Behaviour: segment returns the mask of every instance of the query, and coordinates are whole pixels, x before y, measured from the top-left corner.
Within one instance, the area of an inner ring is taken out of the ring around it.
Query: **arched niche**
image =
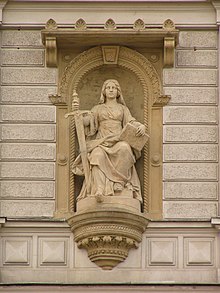
[[[168,102],[169,97],[161,95],[161,83],[159,75],[150,61],[140,53],[127,47],[111,46],[96,46],[80,54],[71,61],[66,67],[60,79],[58,93],[58,95],[50,97],[52,101],[57,107],[57,153],[56,176],[56,206],[55,217],[69,217],[75,210],[75,200],[77,189],[73,175],[71,172],[71,166],[75,158],[76,152],[76,140],[73,120],[65,120],[64,114],[71,111],[72,94],[75,89],[78,93],[83,105],[85,97],[82,96],[82,82],[88,75],[98,71],[104,70],[113,74],[118,70],[134,77],[130,84],[134,87],[139,83],[139,90],[141,97],[137,97],[140,104],[140,115],[142,115],[147,132],[150,136],[150,139],[144,148],[142,159],[142,176],[141,180],[143,187],[143,212],[149,219],[160,219],[162,216],[162,107]],[[96,100],[90,95],[88,104],[92,101],[97,104],[98,96],[96,96]],[[122,90],[126,100],[124,92],[124,87],[122,81]]]

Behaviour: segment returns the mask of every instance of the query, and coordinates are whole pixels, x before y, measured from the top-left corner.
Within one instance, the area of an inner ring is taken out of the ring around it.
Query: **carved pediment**
[[[164,48],[164,67],[172,67],[174,63],[174,51],[175,47],[178,42],[178,36],[179,32],[175,27],[173,21],[169,19],[164,21],[163,25],[155,27],[149,26],[141,19],[137,19],[133,24],[123,25],[117,25],[113,19],[108,19],[102,27],[94,25],[89,25],[82,19],[77,20],[74,26],[69,28],[59,28],[53,19],[48,20],[45,28],[42,32],[42,41],[46,48],[46,54],[47,66],[52,67],[57,67],[57,49],[76,47],[80,47],[83,44],[90,47],[94,46],[115,44],[129,46],[133,45],[141,47],[151,47]]]

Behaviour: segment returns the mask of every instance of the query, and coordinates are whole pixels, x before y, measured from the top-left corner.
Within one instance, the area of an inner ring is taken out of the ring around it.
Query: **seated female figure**
[[[141,201],[142,201],[140,183],[134,164],[141,153],[134,152],[128,143],[119,139],[123,128],[129,123],[133,124],[137,128],[136,136],[141,136],[145,134],[145,126],[134,119],[126,106],[122,95],[120,86],[117,80],[110,79],[105,81],[103,85],[99,104],[92,108],[90,115],[84,119],[84,123],[89,129],[87,136],[87,143],[88,159],[90,167],[90,194],[96,196],[98,201],[102,201],[105,196],[113,196],[117,193],[122,192],[126,188],[133,192],[133,197]],[[77,200],[79,200],[88,196],[86,189],[84,184]],[[80,159],[76,159],[73,167],[73,171],[76,175],[77,166]]]

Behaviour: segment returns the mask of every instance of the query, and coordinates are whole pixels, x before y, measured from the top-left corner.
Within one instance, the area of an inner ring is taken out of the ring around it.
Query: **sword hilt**
[[[78,115],[78,116],[90,113],[90,111],[86,110],[76,110],[78,111],[73,111],[65,114],[64,117],[67,118],[70,116],[73,116]]]
[[[66,118],[70,117],[68,116],[73,116],[78,115],[78,116],[89,113],[91,111],[85,110],[73,110],[75,107],[74,108],[74,103],[78,103],[79,106],[79,102],[78,95],[74,89],[74,91],[72,97],[73,97],[72,101],[72,112],[67,113],[63,116]]]

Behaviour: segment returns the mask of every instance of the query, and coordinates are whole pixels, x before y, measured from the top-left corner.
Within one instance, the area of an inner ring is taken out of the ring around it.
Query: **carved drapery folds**
[[[113,20],[109,19],[104,26],[103,31],[99,31],[100,41],[105,38],[110,40],[116,37],[117,46],[109,45],[95,46],[71,59],[60,76],[58,94],[49,96],[52,103],[57,106],[57,153],[56,176],[56,209],[54,216],[58,218],[66,218],[74,234],[78,247],[86,249],[91,260],[103,269],[111,269],[119,263],[125,260],[131,248],[137,248],[149,219],[160,219],[162,214],[162,107],[167,104],[170,98],[169,96],[163,96],[162,91],[160,77],[153,64],[159,61],[158,55],[152,55],[148,58],[134,50],[120,45],[120,40],[125,32],[127,38],[134,36],[133,42],[143,42],[142,32],[146,36],[145,41],[149,42],[152,31],[147,29],[143,20],[139,19],[135,22],[132,28],[122,33]],[[75,195],[76,189],[74,178],[71,172],[71,168],[76,156],[76,140],[74,118],[69,121],[64,118],[65,114],[71,111],[72,93],[78,90],[79,84],[87,74],[107,66],[116,66],[130,73],[137,78],[140,83],[143,94],[141,102],[143,106],[143,121],[150,139],[146,144],[143,151],[143,202],[142,213],[140,207],[133,205],[132,198],[130,205],[118,204],[111,199],[103,203],[94,202],[90,205],[79,201],[77,208]],[[41,32],[47,51],[48,66],[57,66],[57,49],[56,45],[61,44],[60,40],[65,41],[63,29],[57,29],[55,21],[49,20],[45,30]],[[164,53],[165,66],[172,66],[174,49],[177,33],[170,20],[153,36],[159,41],[163,40],[167,47]],[[73,36],[76,43],[87,37],[88,44],[93,45],[94,33],[83,19],[79,19],[71,33],[64,34],[69,42]],[[63,63],[64,58],[59,58]]]

